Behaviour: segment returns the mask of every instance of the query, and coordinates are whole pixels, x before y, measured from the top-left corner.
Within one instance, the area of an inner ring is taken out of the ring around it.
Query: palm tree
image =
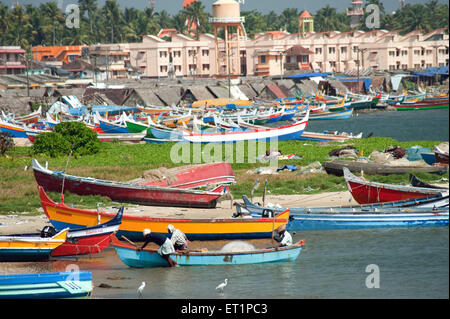
[[[98,8],[97,4],[97,0],[78,0],[79,5],[80,9],[80,16],[83,17],[87,11],[88,15],[88,19],[90,27],[90,33],[92,37],[94,32],[93,27],[95,18]]]
[[[318,10],[315,17],[315,24],[320,32],[336,30],[336,17],[337,13],[335,8],[333,8],[329,5],[326,6]]]
[[[279,18],[280,23],[281,25],[287,32],[294,33],[298,31],[298,21],[299,13],[297,9],[287,8],[288,9],[284,9]]]
[[[186,20],[188,24],[187,29],[188,31],[192,30],[195,23],[196,28],[195,30],[196,34],[196,38],[198,41],[200,30],[205,31],[207,24],[207,15],[204,11],[204,5],[199,1],[193,2],[182,10],[182,13],[186,16]]]
[[[106,0],[104,7],[102,9],[103,14],[105,19],[108,23],[110,31],[110,43],[114,43],[117,42],[118,38],[122,39],[122,35],[120,32],[122,21],[123,20],[121,10],[120,10],[116,0]]]
[[[8,6],[7,6],[2,3],[0,3],[0,30],[3,30],[0,34],[0,43],[2,44],[6,44],[7,33],[8,34],[11,27],[11,22],[9,17]]]

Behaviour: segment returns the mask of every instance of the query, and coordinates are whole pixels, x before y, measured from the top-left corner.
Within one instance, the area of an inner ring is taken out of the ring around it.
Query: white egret
[[[216,290],[221,290],[219,291],[223,292],[224,288],[227,284],[227,279],[225,279],[224,282],[220,283],[216,288]]]
[[[141,285],[140,286],[137,291],[138,291],[139,295],[139,296],[141,299],[143,295],[142,294],[142,293],[146,285],[147,284],[143,281]]]

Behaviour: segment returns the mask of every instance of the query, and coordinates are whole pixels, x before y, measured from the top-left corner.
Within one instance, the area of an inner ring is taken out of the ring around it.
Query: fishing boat
[[[415,187],[433,188],[438,189],[448,190],[448,187],[444,187],[439,185],[434,185],[424,182],[411,173],[409,176],[409,178],[410,184]]]
[[[174,175],[174,178],[180,178],[179,182],[174,183],[169,186],[169,180],[158,180],[153,182],[143,181],[134,183],[130,183],[102,180],[94,178],[69,175],[60,171],[52,171],[41,166],[37,160],[33,159],[32,164],[36,181],[38,185],[43,187],[47,191],[60,193],[63,189],[72,193],[80,195],[96,195],[105,196],[115,201],[146,205],[215,208],[218,198],[222,196],[228,192],[228,186],[235,181],[235,177],[228,174],[221,175],[224,171],[229,172],[227,167],[231,168],[228,163],[213,163],[209,166],[208,164],[196,165],[196,169],[190,166]],[[203,190],[197,188],[208,186],[208,184],[212,185],[210,190]],[[199,178],[195,175],[201,173],[205,178]]]
[[[26,127],[25,124],[19,123],[14,123],[6,121],[2,119],[0,119],[0,132],[4,132],[9,133],[11,137],[16,138],[27,138],[27,135],[25,131]]]
[[[398,111],[417,110],[438,109],[448,108],[449,106],[449,99],[447,98],[446,100],[436,101],[431,101],[409,102],[405,102],[397,104],[394,104],[394,106],[397,110]]]
[[[420,154],[422,158],[428,165],[432,165],[436,163],[437,162],[436,160],[435,153],[433,152],[423,152]]]
[[[309,120],[327,120],[346,119],[351,118],[353,113],[353,108],[350,108],[339,111],[331,112],[330,111],[326,111],[314,113],[311,113]]]
[[[437,166],[414,166],[410,165],[406,166],[396,166],[377,163],[370,162],[368,163],[356,161],[336,160],[321,163],[323,167],[328,174],[332,174],[338,176],[343,176],[343,169],[348,168],[351,172],[360,173],[362,170],[365,175],[374,175],[378,174],[382,175],[397,174],[404,174],[421,172],[441,174],[445,173],[448,169],[447,167]]]
[[[142,132],[138,133],[101,133],[97,134],[97,137],[99,141],[104,142],[118,141],[134,143],[138,143],[143,140],[143,139],[147,134],[146,130]]]
[[[14,119],[15,121],[27,124],[36,123],[40,118],[42,110],[42,108],[43,107],[39,106],[38,110],[27,115],[16,117],[15,115]]]
[[[92,277],[92,273],[88,271],[77,271],[75,272],[63,272],[45,273],[23,274],[14,274],[0,275],[0,299],[40,299],[49,298],[53,299],[68,298],[87,298],[91,296],[93,288]]]
[[[187,252],[175,252],[170,254],[170,258],[176,262],[181,266],[239,265],[248,264],[252,264],[287,261],[295,261],[298,257],[306,241],[302,240],[289,246],[277,248],[272,247],[268,248],[245,251],[234,252],[228,251],[215,251],[199,252],[195,251]],[[130,267],[140,268],[155,267],[165,267],[170,265],[159,255],[156,249],[145,248],[145,249],[138,251],[135,246],[123,242],[113,237],[112,244],[123,263]]]
[[[416,199],[436,195],[443,192],[439,189],[415,187],[399,185],[387,184],[367,181],[357,177],[351,173],[349,169],[344,168],[344,177],[348,188],[354,199],[360,204],[397,201],[408,199]]]
[[[366,205],[343,207],[316,207],[292,208],[292,211],[289,222],[285,228],[289,231],[322,230],[351,229],[379,228],[417,227],[432,226],[448,226],[449,221],[448,198],[447,194],[447,206],[442,208],[413,206],[407,207],[402,206],[394,207],[390,207],[378,205],[377,207]],[[244,209],[251,213],[255,217],[270,217],[275,211],[271,208],[264,208],[256,204],[251,203],[246,199],[244,208],[237,206],[238,211]]]
[[[253,140],[268,140],[272,139],[285,140],[294,140],[301,136],[308,123],[309,111],[307,111],[305,116],[301,121],[297,121],[296,123],[278,127],[259,129],[223,133],[214,133],[198,134],[191,132],[183,131],[183,140],[193,143],[226,143]]]
[[[66,228],[51,237],[45,238],[38,235],[34,236],[0,235],[0,262],[26,261],[44,261],[49,259],[50,255],[54,249],[63,244],[66,240],[68,229]]]
[[[244,239],[265,238],[270,238],[273,230],[280,226],[288,223],[289,215],[289,209],[271,218],[198,218],[194,219],[182,218],[165,218],[159,217],[123,215],[121,224],[117,233],[119,239],[122,235],[132,240],[140,241],[144,240],[142,233],[145,228],[151,229],[153,233],[160,233],[169,236],[167,227],[170,223],[176,228],[182,230],[190,240]],[[58,203],[51,200],[40,186],[39,193],[43,209],[53,226],[57,229],[68,227],[72,229],[89,226],[97,225],[99,221],[103,224],[114,218],[114,214],[74,208],[67,206],[64,202]]]
[[[66,240],[63,244],[54,249],[51,254],[52,257],[83,255],[90,254],[88,255],[99,253],[105,249],[111,243],[111,237],[119,228],[122,221],[123,211],[123,205],[119,210],[115,217],[105,223],[92,226],[75,229],[69,229]]]
[[[446,165],[447,167],[449,164],[449,155],[448,151],[445,151],[441,149],[437,146],[434,147],[434,152],[436,160],[437,163]]]

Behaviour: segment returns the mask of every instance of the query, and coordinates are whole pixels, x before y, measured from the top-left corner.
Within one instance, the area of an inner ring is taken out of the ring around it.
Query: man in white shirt
[[[293,243],[292,237],[290,233],[286,231],[286,225],[282,225],[278,227],[277,230],[278,235],[276,236],[274,236],[274,239],[280,244],[276,247],[284,247],[292,245]]]
[[[174,225],[169,224],[168,227],[168,231],[171,235],[171,238],[170,238],[175,249],[176,250],[184,250],[188,249],[188,245],[190,242],[184,233],[178,229],[175,229]]]

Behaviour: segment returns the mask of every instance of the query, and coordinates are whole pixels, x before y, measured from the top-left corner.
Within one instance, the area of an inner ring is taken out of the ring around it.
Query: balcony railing
[[[213,18],[209,18],[209,22],[212,23],[244,23],[245,21],[245,17],[211,17]]]

